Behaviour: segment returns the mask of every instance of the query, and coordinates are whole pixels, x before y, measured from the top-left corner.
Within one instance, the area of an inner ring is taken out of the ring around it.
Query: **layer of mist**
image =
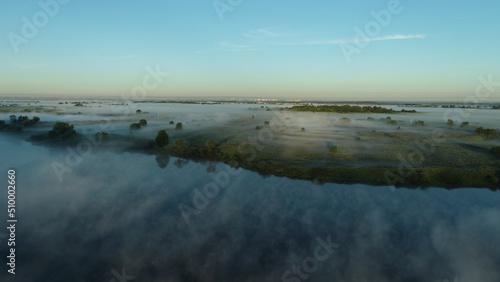
[[[111,281],[115,272],[134,276],[134,281],[304,281],[292,271],[293,265],[302,265],[305,259],[313,257],[319,238],[340,244],[326,260],[319,262],[311,273],[305,272],[308,281],[448,281],[499,281],[500,245],[494,243],[500,236],[500,194],[488,190],[470,189],[447,190],[443,189],[413,190],[361,185],[314,184],[310,182],[273,177],[264,178],[256,173],[230,168],[223,164],[209,166],[173,158],[157,159],[153,156],[127,153],[95,152],[82,158],[81,162],[63,174],[62,183],[57,179],[52,163],[66,164],[68,153],[65,148],[51,149],[32,145],[16,138],[1,136],[2,159],[0,172],[15,168],[17,177],[17,273],[14,279],[2,271],[0,281]],[[229,175],[229,184],[221,189],[198,214],[191,214],[187,224],[178,208],[181,203],[194,208],[193,197],[222,174]],[[6,198],[3,192],[0,209],[6,208]],[[0,252],[6,254],[6,243],[2,240]]]

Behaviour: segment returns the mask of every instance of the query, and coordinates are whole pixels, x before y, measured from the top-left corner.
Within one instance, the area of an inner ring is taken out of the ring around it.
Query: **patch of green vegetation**
[[[489,138],[494,138],[498,137],[498,132],[494,129],[485,129],[482,127],[480,127],[475,130],[476,134]]]
[[[329,146],[328,151],[329,154],[334,154],[338,153],[338,146],[336,145],[331,145],[333,146]]]
[[[21,132],[23,128],[31,127],[38,123],[41,119],[39,117],[35,116],[31,119],[28,118],[28,116],[21,116],[17,117],[14,115],[9,116],[10,124],[7,124],[4,120],[0,120],[0,131],[10,133],[19,133]]]
[[[67,141],[79,139],[81,136],[74,130],[74,126],[69,124],[65,122],[56,122],[53,127],[54,128],[46,133],[47,134],[32,135],[30,139],[33,141],[48,141],[57,143],[61,141]]]
[[[130,124],[130,129],[133,130],[137,130],[141,128],[141,124],[139,123],[134,123]]]
[[[49,138],[54,139],[58,139],[56,138],[63,139],[67,139],[77,134],[75,130],[74,131],[74,126],[69,124],[65,122],[56,122],[54,125],[52,130],[48,131],[48,134]]]
[[[2,125],[0,122],[0,131],[10,133],[20,133],[22,131],[22,127],[18,125],[14,124],[8,125],[4,123]]]
[[[173,144],[172,149],[173,152],[182,156],[182,155],[186,155],[189,151],[188,149],[189,149],[184,139],[179,138],[175,140]]]
[[[324,105],[320,106],[306,105],[299,106],[294,106],[290,108],[286,108],[286,109],[294,111],[324,112],[345,113],[398,113],[398,111],[377,106],[358,106],[344,105],[340,106],[336,105]],[[405,110],[401,110],[401,112],[417,112],[414,110],[409,111]]]

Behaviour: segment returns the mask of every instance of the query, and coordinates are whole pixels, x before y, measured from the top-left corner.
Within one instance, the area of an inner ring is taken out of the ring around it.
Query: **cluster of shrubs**
[[[10,124],[7,124],[4,120],[0,120],[0,131],[9,132],[14,133],[21,132],[23,127],[30,127],[34,125],[40,121],[39,117],[35,116],[31,119],[28,118],[28,116],[20,116],[18,117],[14,115],[12,115],[8,118],[10,118]]]
[[[52,139],[57,139],[55,138],[63,139],[67,139],[78,134],[76,132],[74,129],[74,126],[69,124],[65,122],[56,122],[54,125],[52,130],[48,131],[48,137]]]
[[[494,129],[486,129],[482,127],[480,127],[475,130],[476,134],[486,137],[490,138],[494,138],[498,137],[498,132]]]
[[[140,120],[140,121],[136,123],[132,123],[130,126],[130,129],[133,130],[140,129],[142,125],[143,126],[147,125],[147,120],[143,119]]]
[[[454,126],[455,122],[451,119],[448,119],[447,121],[447,125],[451,127]],[[469,122],[465,121],[463,122],[462,122],[460,126],[461,128],[465,128],[469,126]]]
[[[184,139],[180,138],[175,139],[173,143],[170,145],[169,137],[168,133],[164,130],[159,130],[155,139],[151,144],[152,146],[151,148],[157,149],[157,152],[171,152],[177,155],[182,157],[203,158],[215,158],[220,159],[223,155],[222,149],[221,151],[214,140],[209,139],[201,146],[189,146]]]
[[[179,122],[176,124],[175,130],[176,129],[181,129],[183,128],[183,124]],[[175,124],[176,123],[172,120],[168,123],[171,125]]]
[[[50,140],[65,140],[75,136],[78,136],[78,133],[74,130],[74,126],[69,124],[65,122],[56,122],[53,127],[54,128],[46,133],[48,134],[33,135],[31,136],[31,140],[35,141]]]
[[[300,106],[294,106],[287,109],[294,111],[301,111],[324,112],[348,113],[397,113],[397,111],[377,106],[358,106],[344,105],[340,106],[336,105],[324,105],[320,106],[308,105],[302,105]],[[413,110],[409,111],[405,110],[400,111],[403,112],[416,112]]]

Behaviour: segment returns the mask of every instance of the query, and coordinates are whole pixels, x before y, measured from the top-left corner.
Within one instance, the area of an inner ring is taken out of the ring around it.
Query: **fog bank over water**
[[[264,178],[253,172],[232,169],[223,164],[217,164],[215,173],[207,173],[207,166],[190,161],[183,166],[175,164],[177,159],[172,157],[165,168],[160,168],[154,156],[126,153],[101,152],[88,156],[59,182],[51,166],[51,162],[62,160],[56,151],[1,136],[0,141],[2,152],[1,171],[16,169],[18,180],[17,192],[19,225],[17,231],[17,273],[14,280],[3,272],[0,276],[5,281],[108,281],[114,277],[110,271],[125,268],[127,274],[135,276],[135,281],[302,281],[292,270],[293,265],[302,265],[305,259],[313,257],[319,238],[339,245],[327,259],[317,264],[313,272],[306,272],[308,281],[438,281],[458,279],[462,281],[499,281],[500,275],[497,264],[500,259],[500,246],[494,243],[500,235],[500,194],[488,190],[470,189],[447,190],[443,189],[414,190],[362,185],[314,184],[310,182],[274,177]],[[196,189],[201,190],[223,171],[230,172],[230,180],[199,214],[190,216],[189,225],[183,218],[179,209],[180,204],[192,206]],[[6,253],[6,246],[3,241],[0,252]],[[2,200],[0,207],[7,205]]]

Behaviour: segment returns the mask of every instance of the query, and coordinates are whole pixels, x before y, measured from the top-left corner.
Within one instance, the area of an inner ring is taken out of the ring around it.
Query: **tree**
[[[173,125],[174,123],[174,121],[170,121],[169,124]]]
[[[147,120],[145,119],[141,119],[139,122],[141,126],[143,126],[147,125]]]
[[[76,135],[76,131],[74,130],[74,126],[69,124],[65,122],[56,122],[53,127],[53,129],[48,132],[49,137],[52,138],[57,138],[59,137],[63,139],[66,139],[74,135]]]
[[[469,122],[464,121],[463,123],[462,121],[461,127],[468,127],[469,126]]]
[[[141,128],[141,124],[139,123],[133,123],[130,125],[130,129],[132,130],[136,130]]]
[[[23,126],[28,127],[32,126],[36,123],[32,120],[28,119],[23,121]]]
[[[175,129],[182,129],[183,128],[183,124],[181,123],[177,123]]]
[[[449,126],[453,126],[454,124],[453,120],[449,119],[447,121],[447,125]]]
[[[56,122],[53,127],[53,130],[57,132],[60,135],[64,134],[68,132],[74,131],[74,126],[69,124],[65,122]]]
[[[40,121],[40,118],[36,116],[35,116],[31,119],[36,123]]]
[[[168,145],[169,141],[169,137],[166,131],[165,130],[162,130],[158,131],[155,141],[156,145],[160,147],[164,147],[164,146]]]
[[[137,111],[136,109],[136,114],[141,114],[142,112],[139,108]]]

